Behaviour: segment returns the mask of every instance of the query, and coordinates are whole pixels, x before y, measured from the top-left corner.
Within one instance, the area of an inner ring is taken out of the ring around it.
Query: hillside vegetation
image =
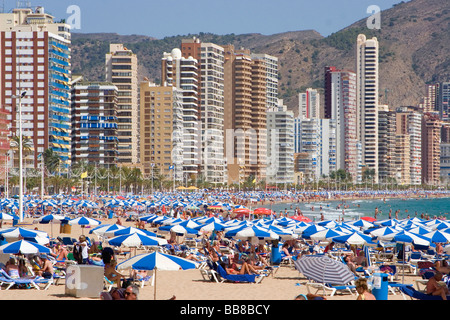
[[[279,58],[279,95],[290,109],[297,110],[299,92],[311,87],[323,90],[324,67],[332,65],[342,69],[355,70],[355,47],[357,35],[363,33],[370,37],[377,37],[380,43],[380,102],[393,106],[408,105],[417,105],[425,93],[425,84],[448,80],[450,73],[450,45],[449,41],[450,27],[450,12],[448,1],[436,0],[415,0],[400,4],[381,12],[381,29],[372,31],[366,27],[366,17],[327,37],[322,36],[314,30],[296,31],[272,35],[250,34],[234,35],[218,35],[207,33],[180,35],[159,39],[137,35],[124,36],[115,34],[73,34],[73,45],[72,54],[74,74],[82,74],[89,80],[104,80],[104,71],[105,55],[109,50],[109,43],[122,43],[138,55],[140,78],[146,77],[158,83],[160,78],[162,52],[169,52],[174,48],[180,47],[182,39],[195,37],[200,38],[202,42],[211,42],[222,45],[231,44],[249,49],[256,53],[266,53]]]

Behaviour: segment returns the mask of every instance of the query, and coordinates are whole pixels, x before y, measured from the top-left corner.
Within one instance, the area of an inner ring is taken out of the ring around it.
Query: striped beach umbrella
[[[156,246],[168,244],[167,240],[162,238],[148,236],[136,233],[120,235],[119,236],[112,238],[107,241],[109,245],[118,246],[132,247],[149,246]]]
[[[124,261],[117,265],[116,269],[119,270],[133,269],[136,270],[154,270],[156,267],[158,270],[175,271],[180,270],[195,269],[198,265],[196,262],[176,256],[162,253],[156,251],[148,254],[143,254],[137,255],[129,259]]]
[[[176,271],[181,270],[196,269],[198,265],[196,262],[176,256],[162,253],[156,251],[148,254],[143,254],[137,255],[117,265],[117,270],[124,270],[128,269],[141,270],[154,270],[154,298],[156,301],[156,292],[157,288],[156,281],[156,270]]]
[[[330,240],[336,237],[345,235],[345,233],[333,230],[334,229],[327,229],[325,230],[319,231],[315,233],[310,235],[310,239],[318,241],[325,241]]]
[[[83,226],[90,225],[96,226],[94,225],[99,225],[102,223],[98,220],[86,217],[78,217],[80,218],[73,219],[68,222],[71,225],[79,225]]]
[[[105,233],[110,232],[116,231],[121,229],[125,229],[126,227],[116,224],[109,224],[105,225],[101,225],[97,227],[96,227],[89,232],[91,234],[95,234],[99,236],[103,236]]]
[[[395,229],[391,227],[381,227],[383,228],[375,229],[375,230],[370,232],[371,237],[375,237],[379,240],[390,240],[400,231]]]
[[[29,254],[46,253],[50,253],[50,249],[49,248],[44,246],[37,243],[31,242],[24,240],[20,240],[18,241],[6,244],[0,247],[0,252],[4,253],[5,254]]]
[[[0,235],[4,237],[6,241],[10,242],[15,241],[21,239],[31,239],[42,238],[40,242],[38,243],[43,243],[47,242],[48,244],[48,233],[44,232],[45,231],[34,230],[18,227],[14,227],[12,228],[4,229],[0,231]],[[42,240],[42,239],[46,239],[47,240]]]
[[[376,245],[376,243],[372,242],[372,238],[371,237],[366,235],[359,232],[353,232],[353,233],[341,236],[335,237],[333,239],[334,242],[339,243],[346,243],[352,245]]]
[[[84,226],[96,226],[101,224],[102,223],[98,220],[86,217],[80,217],[71,220],[70,219],[68,223],[71,225],[78,225],[82,226],[82,232],[84,235]]]
[[[15,219],[15,216],[13,215],[2,212],[0,212],[0,221],[11,221]],[[18,220],[19,218],[17,217],[16,219]]]
[[[115,230],[112,230],[108,231],[103,234],[104,237],[114,237],[124,235],[128,235],[136,233],[140,235],[156,237],[157,235],[154,233],[146,230],[140,229],[133,227],[126,227]]]
[[[436,243],[445,243],[450,242],[450,233],[444,232],[443,232],[440,230],[435,230],[431,232],[423,235],[425,237],[430,238],[431,242]]]
[[[279,237],[275,232],[255,226],[252,226],[245,228],[237,232],[234,238],[239,239],[256,238],[268,240],[277,240],[280,238]]]
[[[354,222],[350,222],[349,224],[350,224],[357,227],[364,229],[368,229],[374,226],[374,224],[370,222],[363,219],[360,219]]]
[[[314,281],[325,284],[344,285],[354,280],[355,276],[345,264],[339,261],[334,260],[324,255],[307,255],[293,262],[298,271],[302,273],[306,277]]]
[[[406,231],[402,231],[398,233],[397,233],[392,240],[395,242],[404,243],[411,243],[415,245],[428,246],[430,245],[431,239],[424,236],[425,235],[420,235]]]

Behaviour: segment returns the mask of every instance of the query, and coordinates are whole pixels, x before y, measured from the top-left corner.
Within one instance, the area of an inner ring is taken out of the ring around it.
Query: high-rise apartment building
[[[162,85],[175,87],[182,96],[181,106],[182,108],[182,119],[181,128],[174,131],[174,139],[183,144],[182,151],[182,165],[181,172],[190,179],[196,179],[200,173],[201,157],[201,149],[202,145],[201,136],[202,131],[200,114],[199,91],[199,85],[200,74],[198,66],[198,60],[189,55],[188,59],[183,57],[180,49],[174,49],[169,53],[164,53],[162,60]]]
[[[442,126],[441,133],[441,141],[444,143],[450,143],[450,122],[444,122]]]
[[[440,146],[440,172],[441,180],[442,178],[444,184],[449,184],[450,182],[450,143],[444,143],[442,142]]]
[[[397,166],[395,162],[396,158],[396,115],[395,111],[389,109],[388,105],[380,105],[379,108],[379,182],[382,184],[387,184],[392,182],[397,179],[396,172]]]
[[[139,90],[138,77],[138,62],[136,54],[121,44],[110,44],[110,51],[106,56],[106,81],[112,83],[118,87],[118,109],[117,113],[118,121],[118,128],[117,132],[119,141],[118,152],[118,164],[135,164],[138,162],[139,144],[139,124],[138,115],[139,111],[138,94]]]
[[[175,131],[182,132],[183,126],[183,99],[181,91],[175,87],[171,86],[159,86],[144,80],[140,85],[140,94],[141,98],[140,109],[140,115],[141,137],[140,141],[141,157],[141,165],[143,169],[143,173],[146,178],[150,177],[155,170],[178,181],[182,181],[188,178],[183,171],[183,139],[173,134]]]
[[[431,85],[427,85],[426,88],[426,94],[422,99],[421,103],[419,104],[419,108],[425,113],[431,112],[435,112],[439,110],[439,84],[433,84]]]
[[[306,181],[317,181],[323,176],[328,176],[333,172],[337,170],[337,135],[336,120],[332,119],[303,119],[297,118],[294,120],[295,124],[294,135],[295,153],[303,156],[297,159],[302,159],[304,172],[302,169]]]
[[[449,121],[450,119],[450,107],[449,109],[450,101],[450,82],[444,82],[439,84],[438,110],[441,120],[445,121]]]
[[[118,148],[117,125],[117,96],[118,90],[116,86],[111,83],[99,82],[91,82],[79,81],[73,85],[71,94],[72,100],[72,163],[83,162],[93,166],[106,167],[117,163]]]
[[[267,113],[267,162],[266,181],[270,184],[279,184],[294,183],[294,113],[287,110],[287,107],[282,104],[282,100],[279,100],[279,107],[272,110]]]
[[[224,91],[225,112],[224,116],[225,132],[225,152],[227,160],[228,174],[228,183],[236,183],[240,178],[246,179],[252,176],[258,180],[264,180],[266,176],[267,134],[266,118],[267,106],[267,71],[265,59],[253,59],[249,50],[236,50],[233,45],[224,46],[225,52],[224,76],[225,80]]]
[[[431,113],[424,113],[422,120],[422,183],[430,185],[439,185],[440,181],[440,152],[441,132],[442,122],[437,114]]]
[[[395,125],[396,131],[396,135],[407,135],[409,138],[409,151],[410,149],[409,158],[410,156],[409,162],[410,166],[409,173],[410,180],[409,184],[414,185],[420,185],[422,181],[421,177],[422,171],[422,114],[418,108],[412,107],[401,107],[396,109],[396,121]]]
[[[367,39],[365,35],[360,34],[357,39],[356,71],[357,79],[357,133],[358,141],[362,142],[363,161],[367,169],[375,170],[374,182],[378,183],[378,128],[378,102],[379,98],[378,69],[378,55],[379,47],[377,38]]]
[[[302,119],[317,119],[321,118],[320,109],[320,95],[316,89],[309,88],[303,93],[299,93],[299,117]]]
[[[266,99],[267,110],[275,108],[278,104],[278,81],[279,83],[278,76],[279,78],[278,71],[278,58],[267,54],[263,54],[251,53],[251,59],[255,61],[260,60],[264,61],[266,71],[265,75],[266,87],[266,94],[267,100]]]
[[[358,180],[357,149],[357,109],[356,93],[357,95],[356,75],[353,71],[339,70],[334,67],[327,67],[325,73],[325,105],[323,113],[326,119],[334,119],[336,122],[336,145],[337,151],[336,156],[337,160],[336,169],[343,169],[351,175],[354,183]]]
[[[226,183],[226,164],[224,152],[224,138],[225,134],[224,129],[224,47],[211,43],[203,43],[198,39],[182,39],[181,51],[184,58],[192,57],[198,60],[198,68],[200,76],[198,84],[200,111],[202,146],[200,171],[206,181],[216,185]]]
[[[22,125],[23,137],[32,140],[33,150],[34,166],[38,167],[38,156],[47,149],[51,149],[60,157],[62,165],[66,167],[70,166],[71,147],[70,140],[71,121],[70,114],[70,89],[69,84],[71,80],[71,41],[70,26],[64,23],[54,23],[54,17],[46,13],[43,7],[39,7],[35,10],[28,8],[21,8],[13,9],[11,13],[0,13],[0,78],[0,96],[1,114],[5,115],[6,110],[9,114],[8,119],[11,124],[12,135],[19,135],[18,128],[18,111],[19,100],[14,96],[26,95],[21,99]],[[4,151],[7,142],[3,136],[0,146],[0,153]]]
[[[396,182],[401,185],[409,185],[411,181],[410,172],[410,159],[411,161],[410,154],[411,149],[410,142],[410,138],[408,134],[396,134],[395,150],[396,148],[395,157],[395,162],[394,160],[396,172],[395,174],[396,176]]]

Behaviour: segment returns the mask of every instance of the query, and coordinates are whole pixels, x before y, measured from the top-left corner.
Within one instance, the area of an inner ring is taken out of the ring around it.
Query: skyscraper
[[[104,167],[108,167],[111,163],[116,163],[118,153],[117,148],[118,144],[117,129],[117,87],[111,83],[97,82],[87,82],[81,81],[73,84],[72,95],[72,163],[84,161],[89,165]]]
[[[351,174],[354,183],[358,180],[357,148],[357,109],[356,93],[357,95],[356,75],[353,71],[341,70],[334,67],[327,67],[325,73],[325,101],[324,114],[326,119],[334,119],[336,122],[336,169],[343,169]]]
[[[292,111],[288,111],[286,106],[283,105],[282,100],[279,100],[279,107],[269,111],[267,115],[267,169],[266,173],[267,177],[266,182],[272,184],[279,184],[294,183],[294,114]]]
[[[401,135],[405,135],[409,141],[409,175],[410,181],[406,184],[416,185],[420,185],[422,181],[421,177],[422,169],[422,114],[416,107],[401,107],[396,109],[396,120],[395,127],[397,136]]]
[[[118,135],[119,141],[118,152],[118,164],[135,164],[138,162],[139,140],[139,127],[138,114],[139,110],[138,97],[139,88],[138,81],[138,67],[137,56],[130,50],[125,47],[121,44],[110,44],[110,51],[106,56],[106,81],[112,83],[118,87],[118,110],[117,114],[118,120]]]
[[[140,107],[141,141],[141,163],[144,175],[148,178],[152,173],[153,168],[157,168],[161,174],[170,175],[178,181],[182,181],[184,176],[183,169],[183,150],[182,139],[175,139],[174,132],[177,130],[182,131],[182,116],[183,110],[181,90],[173,86],[159,86],[144,80],[140,85],[140,90],[141,102]]]
[[[437,112],[439,109],[439,84],[433,84],[431,85],[427,85],[426,88],[426,95],[423,97],[421,102],[419,106],[422,110],[424,113],[431,112]]]
[[[205,180],[215,185],[226,183],[226,163],[224,153],[224,51],[223,47],[212,43],[202,43],[199,38],[182,40],[181,52],[184,58],[189,58],[190,56],[199,61],[198,67],[200,76],[198,85],[199,95],[202,145],[201,156],[201,172]]]
[[[18,135],[18,99],[12,97],[27,93],[21,101],[22,106],[23,132],[23,137],[32,140],[35,168],[40,162],[37,157],[47,149],[52,149],[59,157],[63,166],[68,167],[71,163],[70,158],[71,154],[70,137],[71,132],[70,103],[71,53],[71,41],[70,26],[64,23],[54,23],[54,17],[46,13],[43,7],[39,7],[35,10],[28,8],[21,8],[13,9],[11,13],[0,13],[0,54],[2,58],[0,63],[1,73],[0,105],[11,114],[8,119],[12,125],[11,129],[13,135]],[[5,143],[3,139],[1,146]]]
[[[449,109],[450,101],[450,82],[443,82],[439,84],[438,104],[438,108],[437,110],[442,121],[449,121],[450,119],[450,107]]]
[[[224,92],[225,104],[225,146],[228,168],[228,183],[238,182],[240,174],[245,180],[251,176],[257,179],[266,179],[266,159],[267,149],[266,125],[267,97],[266,93],[267,85],[267,71],[265,59],[253,59],[249,50],[236,50],[233,45],[224,46],[225,52],[224,76],[225,80]]]
[[[386,184],[394,181],[392,179],[397,179],[396,172],[397,167],[395,163],[396,151],[396,115],[395,111],[389,109],[389,105],[380,105],[379,108],[379,182]]]
[[[362,144],[363,159],[366,169],[374,170],[374,183],[378,183],[378,103],[378,94],[379,90],[378,79],[378,55],[379,47],[377,38],[367,39],[365,35],[360,34],[357,39],[356,71],[357,81],[357,138]]]
[[[270,55],[266,54],[251,53],[251,57],[254,61],[256,60],[260,60],[264,61],[266,72],[265,80],[266,82],[266,93],[267,99],[266,101],[267,109],[272,109],[278,105],[278,58]]]
[[[432,185],[438,185],[440,182],[440,152],[441,132],[442,122],[437,114],[431,113],[424,113],[422,120],[422,183]]]
[[[198,60],[190,56],[187,58],[182,57],[180,49],[174,49],[169,53],[164,53],[162,60],[162,85],[175,87],[182,96],[182,122],[179,130],[175,130],[173,139],[176,139],[183,144],[182,151],[182,173],[192,179],[196,179],[200,173],[201,157],[201,130],[200,107],[199,99],[200,95],[199,83],[200,75],[198,65]]]
[[[299,93],[299,117],[302,119],[313,119],[311,118],[317,119],[321,118],[320,109],[320,95],[316,89],[309,88],[303,93]]]

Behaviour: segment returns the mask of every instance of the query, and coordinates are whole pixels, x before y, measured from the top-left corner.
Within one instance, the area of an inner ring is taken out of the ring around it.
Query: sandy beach
[[[197,301],[208,300],[237,300],[241,301],[264,300],[282,300],[286,301],[293,300],[297,295],[309,293],[306,286],[307,279],[292,266],[285,265],[278,268],[276,274],[264,278],[260,284],[235,283],[217,283],[204,280],[199,270],[175,271],[158,271],[156,280],[157,300],[166,300],[174,296],[179,300],[193,300]],[[65,284],[63,279],[58,285],[51,285],[48,290],[20,289],[0,290],[0,300],[52,300],[56,301],[71,300],[99,300],[92,298],[75,298],[65,294]],[[71,234],[59,234],[60,224],[32,224],[32,219],[25,219],[22,225],[26,228],[37,228],[50,234],[53,228],[53,235],[68,236],[76,239],[83,233],[96,240],[96,235],[89,235],[90,227],[82,230],[80,226],[72,226]],[[147,285],[140,289],[140,300],[154,300],[154,287]],[[343,294],[338,294],[333,297],[327,296],[327,300],[355,300],[357,295]],[[408,284],[414,284],[414,280],[420,278],[407,272],[403,281]],[[402,295],[398,293],[395,295],[389,294],[388,300],[403,300]],[[116,219],[103,219],[101,224],[114,224]],[[134,226],[134,222],[124,222],[124,226]],[[402,281],[401,274],[398,281]],[[120,258],[119,263],[125,258]],[[5,224],[3,228],[10,226]]]

